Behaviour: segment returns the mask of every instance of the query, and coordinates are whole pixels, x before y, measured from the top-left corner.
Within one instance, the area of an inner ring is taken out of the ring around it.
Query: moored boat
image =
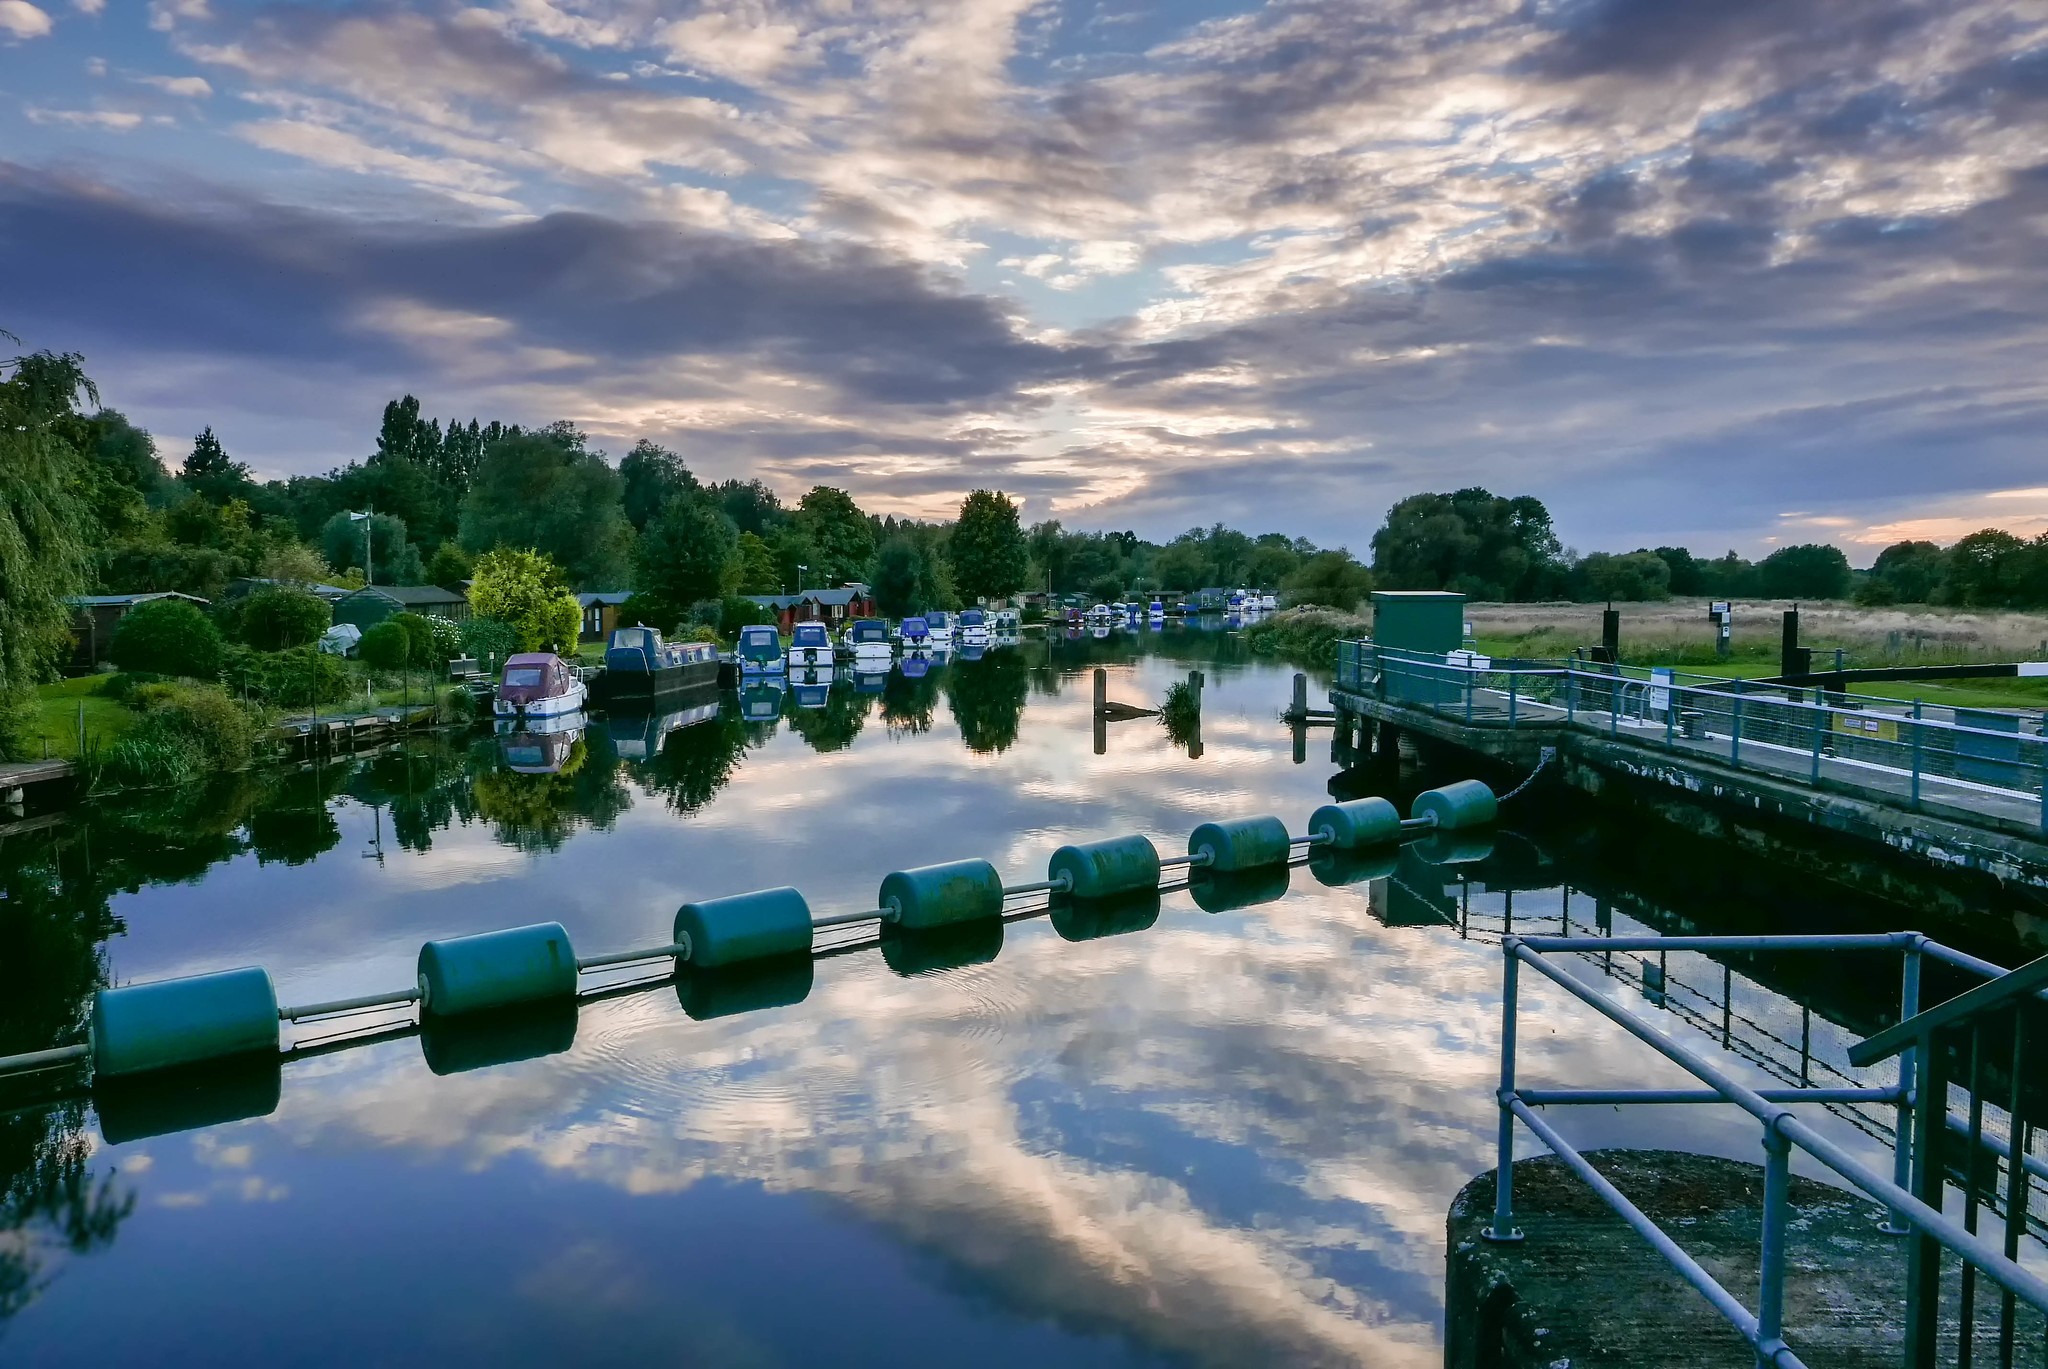
[[[716,647],[705,642],[666,643],[658,630],[641,625],[614,630],[606,652],[604,674],[597,680],[598,701],[610,704],[627,699],[644,699],[659,695],[718,684],[719,664]]]
[[[902,622],[899,635],[901,643],[905,650],[912,650],[924,648],[929,644],[930,633],[926,619],[921,616],[906,617]]]
[[[856,619],[849,623],[843,635],[843,640],[855,660],[861,662],[880,663],[873,668],[886,669],[886,664],[893,654],[886,623],[878,619]]]
[[[815,668],[829,671],[834,666],[835,650],[829,629],[822,621],[804,621],[793,626],[787,660],[790,669]]]
[[[497,689],[494,710],[500,717],[543,717],[580,711],[588,697],[587,687],[567,663],[553,653],[518,653],[507,658]]]
[[[775,627],[768,625],[751,625],[740,629],[736,653],[743,674],[779,674],[785,669],[785,659],[780,637]]]
[[[984,648],[991,642],[986,612],[978,608],[969,608],[959,613],[957,641],[964,648]]]
[[[932,611],[925,616],[928,630],[928,641],[931,646],[948,648],[953,644],[955,633],[955,624],[952,616],[943,611]]]

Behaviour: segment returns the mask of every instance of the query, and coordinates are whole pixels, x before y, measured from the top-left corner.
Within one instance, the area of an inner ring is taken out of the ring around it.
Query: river
[[[1912,927],[1914,916],[1567,802],[1538,786],[1473,850],[1403,857],[1385,879],[1326,885],[1306,866],[1249,907],[1183,889],[1106,919],[1022,918],[978,939],[918,946],[844,929],[809,974],[741,985],[666,980],[602,997],[501,1040],[398,1035],[288,1062],[230,1121],[147,1133],[193,1117],[77,1100],[0,1114],[0,1361],[25,1364],[556,1365],[1427,1365],[1441,1362],[1445,1208],[1460,1186],[1492,1165],[1502,926],[1706,931]],[[1410,793],[1456,774],[1421,765],[1339,773],[1326,731],[1311,731],[1301,763],[1284,722],[1293,668],[1247,656],[1234,633],[1179,628],[1007,646],[924,674],[834,683],[823,698],[727,696],[714,716],[670,717],[671,731],[610,719],[549,739],[439,735],[355,758],[228,777],[194,792],[104,800],[0,837],[0,1053],[78,1039],[93,987],[249,964],[268,967],[286,1003],[409,985],[423,940],[558,919],[583,955],[662,943],[682,901],[794,883],[819,913],[868,909],[889,870],[967,857],[987,857],[1014,883],[1039,879],[1058,844],[1135,830],[1175,855],[1199,821],[1272,811],[1296,829],[1331,794]],[[1841,1069],[1843,1046],[1894,1013],[1896,962],[1718,964],[1673,955],[1661,1018],[1757,1079]],[[1525,980],[1523,1082],[1587,1087],[1690,1082],[1561,991]],[[1756,1132],[1727,1108],[1553,1113],[1577,1143],[1667,1145],[1757,1159]],[[1207,675],[1198,745],[1143,717],[1092,729],[1090,670],[1101,664],[1113,699],[1152,706],[1192,668]],[[1634,957],[1579,962],[1588,980],[1643,1008]],[[1884,1114],[1840,1110],[1830,1124],[1880,1164]],[[376,1021],[298,1026],[300,1043]]]

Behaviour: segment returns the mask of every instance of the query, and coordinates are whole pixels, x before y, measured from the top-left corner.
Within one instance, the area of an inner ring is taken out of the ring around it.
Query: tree
[[[219,676],[223,643],[216,625],[189,600],[166,598],[146,601],[136,606],[117,624],[109,649],[109,657],[121,670],[209,680]]]
[[[1707,565],[1697,560],[1688,549],[1661,545],[1652,553],[1665,562],[1668,572],[1668,587],[1671,594],[1687,597],[1707,594]]]
[[[1274,591],[1298,568],[1303,559],[1287,538],[1276,534],[1267,534],[1256,540],[1247,559],[1244,578],[1249,585],[1264,591]]]
[[[1921,603],[1931,600],[1942,579],[1945,560],[1944,551],[1934,542],[1907,540],[1887,546],[1877,557],[1871,572],[1873,578],[1886,584],[1892,592],[1892,602]]]
[[[752,533],[763,538],[788,521],[789,516],[774,491],[759,480],[748,481],[728,480],[711,487],[711,493],[727,515],[743,533]]]
[[[1018,507],[1000,491],[974,490],[964,500],[947,549],[957,591],[968,600],[1004,598],[1023,587],[1029,564],[1029,550],[1019,524]]]
[[[473,570],[473,559],[455,542],[444,542],[435,552],[424,573],[425,578],[428,583],[455,591],[459,589],[463,581],[469,579]]]
[[[637,587],[677,614],[699,601],[722,598],[737,581],[736,533],[727,517],[709,501],[695,494],[673,496],[640,535],[636,553]]]
[[[1208,571],[1208,562],[1199,541],[1183,537],[1165,547],[1153,561],[1153,574],[1165,589],[1188,592],[1204,587]]]
[[[1281,585],[1288,606],[1321,605],[1349,612],[1372,590],[1374,582],[1373,573],[1360,563],[1343,547],[1310,555]]]
[[[408,662],[413,665],[437,665],[445,663],[448,657],[442,656],[436,661],[437,645],[435,628],[425,616],[414,612],[406,611],[394,615],[389,621],[397,624],[406,632],[408,640]]]
[[[460,536],[465,549],[479,553],[502,547],[531,549],[548,556],[577,588],[614,591],[625,584],[633,550],[633,530],[623,511],[621,480],[597,453],[584,452],[582,434],[560,423],[545,431],[504,437],[488,449],[461,509]]]
[[[423,574],[419,550],[408,539],[406,522],[390,514],[374,513],[366,520],[354,520],[347,511],[335,513],[321,529],[321,546],[329,563],[339,571],[364,568],[367,538],[369,561],[368,571],[376,583],[387,585],[418,585]]]
[[[254,483],[249,468],[229,457],[209,426],[195,440],[193,449],[184,461],[181,473],[182,479],[197,494],[215,504],[223,504],[234,498],[245,496]]]
[[[1475,599],[1522,600],[1555,596],[1565,585],[1560,547],[1547,508],[1533,496],[1502,498],[1476,486],[1447,494],[1418,494],[1396,502],[1372,540],[1375,579],[1389,589],[1447,589],[1462,592]]]
[[[803,496],[794,520],[814,550],[808,578],[813,586],[860,580],[866,573],[874,552],[874,530],[868,517],[843,490],[819,485]]]
[[[376,670],[397,671],[406,668],[411,660],[411,638],[403,626],[391,618],[371,627],[363,633],[358,644],[357,655],[364,662]]]
[[[85,591],[90,565],[88,513],[75,495],[81,462],[78,451],[59,437],[59,423],[74,412],[75,397],[82,392],[98,402],[79,355],[43,353],[16,357],[4,364],[13,373],[0,383],[0,755],[24,755],[31,723],[32,688],[69,644],[72,611],[65,598]]]
[[[752,532],[740,532],[737,543],[738,573],[738,592],[744,595],[772,595],[781,593],[781,582],[778,565],[771,549],[761,537]]]
[[[1961,537],[1947,552],[1939,597],[1944,603],[1977,607],[2007,606],[2017,600],[2028,544],[2016,536],[2000,529],[1988,528]]]
[[[504,548],[484,554],[478,559],[469,598],[474,612],[483,618],[500,620],[512,629],[518,651],[558,650],[575,642],[581,622],[581,606],[562,584],[562,572],[547,555],[524,549]]]
[[[318,552],[296,541],[280,541],[266,548],[257,567],[260,576],[282,584],[300,586],[325,583],[333,572]]]
[[[425,472],[431,470],[442,447],[442,438],[438,421],[420,418],[420,403],[413,395],[407,394],[400,399],[388,402],[384,409],[372,463],[401,462],[415,465]]]
[[[873,587],[877,610],[885,617],[902,618],[919,612],[924,606],[919,594],[920,555],[918,545],[899,535],[884,543],[876,555]]]
[[[1800,544],[1775,550],[1757,568],[1763,595],[1772,598],[1810,599],[1843,599],[1848,597],[1852,578],[1848,561],[1841,549],[1829,544]]]
[[[260,651],[275,651],[314,644],[331,623],[331,610],[324,600],[300,588],[278,585],[257,590],[248,595],[241,606],[240,631],[243,640]]]
[[[1666,559],[1654,552],[1640,550],[1620,555],[1598,552],[1587,555],[1575,569],[1578,593],[1574,596],[1583,600],[1639,602],[1668,599],[1671,568]]]
[[[622,485],[622,508],[636,532],[641,531],[678,495],[696,493],[702,488],[679,456],[643,438],[622,461],[618,471]]]

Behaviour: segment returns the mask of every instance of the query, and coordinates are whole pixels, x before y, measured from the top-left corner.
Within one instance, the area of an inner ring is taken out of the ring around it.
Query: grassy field
[[[1815,668],[1831,667],[1838,647],[1845,667],[1907,666],[2048,659],[2048,614],[1943,608],[1919,605],[1867,609],[1841,603],[1800,604],[1802,645],[1812,648]],[[1659,603],[1620,603],[1622,658],[1628,665],[1668,665],[1685,672],[1734,678],[1768,677],[1778,673],[1782,614],[1793,601],[1736,600],[1730,657],[1718,657],[1705,599],[1676,599]],[[1560,657],[1600,641],[1602,605],[1567,603],[1520,604],[1472,603],[1466,611],[1479,649],[1496,656]],[[1853,693],[1966,707],[2048,708],[2048,679],[1995,679],[1952,682],[1886,682],[1855,685]]]
[[[83,705],[84,726],[90,745],[105,746],[124,734],[136,722],[137,713],[100,692],[112,676],[93,674],[38,687],[38,725],[41,741],[33,743],[32,758],[45,755],[77,760],[80,710]]]

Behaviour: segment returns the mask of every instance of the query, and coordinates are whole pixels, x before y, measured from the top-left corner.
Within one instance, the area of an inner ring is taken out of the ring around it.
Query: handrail
[[[2013,1003],[2048,980],[2048,956],[2010,972],[1942,946],[1917,932],[1879,934],[1650,937],[1504,936],[1498,1153],[1493,1219],[1481,1234],[1490,1241],[1520,1241],[1513,1214],[1514,1127],[1521,1121],[1640,1234],[1754,1347],[1759,1363],[1789,1369],[1802,1363],[1782,1339],[1789,1151],[1795,1146],[1890,1210],[1892,1234],[1916,1233],[1907,1307],[1909,1356],[1915,1364],[1931,1363],[1934,1264],[1924,1253],[1944,1246],[2021,1301],[2048,1314],[2048,1282],[2017,1263],[2013,1222],[2024,1203],[2009,1198],[2004,1248],[1975,1229],[1974,1210],[1966,1223],[1944,1214],[1939,1197],[1945,1169],[1930,1169],[1935,1143],[1953,1127],[1938,1069],[1929,1080],[1930,1054],[1918,1049],[1919,1084],[1909,1084],[1911,1069],[1889,1088],[1751,1089],[1695,1048],[1656,1029],[1650,1021],[1546,959],[1546,953],[1660,949],[1702,951],[1898,949],[1904,955],[1904,1022],[1862,1044],[1865,1048],[1903,1030],[1906,1038],[1888,1050],[1849,1054],[1854,1065],[1925,1046],[1935,1031],[1998,1005]],[[1632,1102],[1676,1104],[1726,1102],[1742,1107],[1762,1124],[1766,1156],[1758,1310],[1751,1312],[1643,1215],[1532,1109],[1547,1104],[1617,1104]],[[1707,1090],[1523,1089],[1515,1083],[1517,969],[1525,963],[1707,1085]],[[1902,1109],[1894,1180],[1887,1180],[1808,1124],[1786,1104],[1804,1100],[1894,1102]],[[1917,1014],[1918,968],[1923,953],[1995,979],[1928,1012]],[[2029,1169],[2016,1129],[2006,1155],[2015,1191]],[[1908,1112],[1919,1113],[1917,1159],[1908,1165],[1909,1138],[1902,1125]],[[2012,1301],[2004,1312],[2009,1330]]]
[[[2048,984],[2048,954],[1881,1031],[1849,1047],[1846,1056],[1852,1065],[1864,1067],[1904,1050],[1938,1030],[2005,1005]]]

